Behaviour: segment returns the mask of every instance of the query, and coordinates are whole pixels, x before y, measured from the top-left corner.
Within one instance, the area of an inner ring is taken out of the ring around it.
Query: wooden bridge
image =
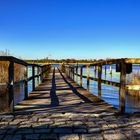
[[[84,89],[79,85],[74,82],[70,77],[73,77],[72,73],[74,73],[73,69],[67,66],[62,66],[62,68],[55,68],[48,66],[30,65],[33,66],[32,71],[32,77],[28,78],[26,77],[24,81],[25,85],[25,99],[14,106],[13,101],[13,96],[9,95],[14,93],[12,81],[10,85],[8,93],[9,96],[8,101],[11,101],[7,105],[8,110],[12,113],[5,113],[0,115],[0,139],[9,140],[22,139],[33,140],[37,139],[44,140],[51,140],[49,139],[58,140],[95,140],[110,140],[114,139],[118,140],[123,139],[140,139],[140,123],[139,114],[125,114],[120,113],[120,110],[115,109],[113,106],[108,104],[99,98],[90,93],[89,91]],[[14,80],[14,76],[13,63],[17,62],[23,65],[28,65],[17,59],[13,58],[11,63],[11,58],[3,58],[3,61],[9,59],[10,62],[9,67],[10,71],[9,82]],[[33,91],[28,95],[27,82],[32,79]],[[35,76],[36,78],[40,77],[42,79],[42,83],[35,87]],[[36,75],[34,67],[37,67],[42,70]],[[49,71],[49,76],[48,74],[46,78],[46,71]]]

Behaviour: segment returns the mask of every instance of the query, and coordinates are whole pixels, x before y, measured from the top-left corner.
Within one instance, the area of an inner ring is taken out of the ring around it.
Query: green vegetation
[[[88,59],[90,60],[86,59],[80,59],[82,60],[73,59],[63,59],[59,60],[53,59],[42,59],[38,60],[25,60],[26,62],[31,63],[92,63],[98,60],[92,59]]]

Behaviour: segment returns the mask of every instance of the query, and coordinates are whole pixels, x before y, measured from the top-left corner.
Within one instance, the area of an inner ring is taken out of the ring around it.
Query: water
[[[52,67],[59,67],[61,65],[57,64],[53,64]]]
[[[24,82],[20,82],[22,83],[17,83],[14,87],[14,105],[18,104],[20,101],[24,100],[25,96],[24,93],[25,93],[24,88]],[[32,80],[28,81],[28,96],[30,92],[31,92],[33,88]],[[27,71],[28,75],[28,78],[32,76],[32,68],[30,65],[28,68],[28,73]],[[39,85],[41,83],[41,79],[39,78],[35,78],[35,87]],[[37,68],[36,67],[35,70],[35,76],[38,72]],[[24,80],[24,77],[23,78]]]
[[[119,89],[120,88],[105,84],[102,84],[102,90],[101,99],[102,99],[110,104],[111,104],[115,107],[119,109],[119,104],[120,106],[119,99]],[[139,112],[140,112],[140,98],[129,95],[126,92],[126,112],[130,113]],[[105,68],[103,65],[102,70],[102,79],[115,82],[120,82],[120,73],[118,73],[117,74],[115,65],[112,66],[112,76],[110,73],[110,65],[108,65],[107,68],[107,74],[105,77]],[[96,81],[90,80],[90,92],[97,96],[98,96],[98,83]],[[135,73],[139,73],[140,71],[140,66],[133,66],[133,72],[131,74],[127,74],[127,80],[125,81],[130,81],[130,77]],[[94,77],[99,78],[97,77],[98,71],[94,72],[94,67],[90,67],[90,77]],[[82,84],[85,89],[87,89],[87,79],[83,78],[83,82]],[[87,76],[86,75],[86,68],[83,68],[83,75]],[[78,82],[80,85],[80,78],[78,78]],[[80,69],[78,69],[78,74],[80,74]],[[76,75],[75,78],[76,80]]]

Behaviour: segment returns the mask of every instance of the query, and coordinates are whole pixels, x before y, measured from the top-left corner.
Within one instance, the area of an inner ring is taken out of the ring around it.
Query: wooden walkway
[[[128,115],[128,114],[119,115],[117,110],[110,105],[102,101],[97,98],[68,78],[57,69],[53,69],[49,77],[45,79],[45,81],[37,87],[35,91],[31,92],[29,99],[21,102],[15,107],[15,114],[11,115],[0,115],[0,139],[9,140],[23,140],[25,139],[30,140],[34,140],[38,139],[43,140],[87,140],[110,140],[114,139],[116,140],[127,139],[140,139],[140,123],[139,114]]]

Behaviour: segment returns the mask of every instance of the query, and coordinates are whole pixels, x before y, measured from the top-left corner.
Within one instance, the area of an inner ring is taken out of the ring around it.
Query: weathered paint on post
[[[120,111],[121,113],[125,112],[125,103],[126,89],[126,64],[122,58],[121,64],[121,68],[120,79],[120,96],[119,94],[120,98]]]
[[[9,79],[8,93],[9,95],[7,96],[9,96],[8,100],[10,101],[8,101],[7,112],[13,112],[14,110],[14,62],[12,61],[10,61],[9,68],[9,73],[8,71]]]
[[[98,96],[101,97],[101,85],[102,73],[102,65],[98,65]]]
[[[90,75],[90,65],[87,65],[86,69],[87,67],[87,72],[86,70],[87,74],[87,90],[89,90],[90,78],[89,79]]]
[[[82,86],[83,80],[82,82],[83,76],[82,78],[83,74],[83,67],[81,65],[80,70],[80,86]]]

